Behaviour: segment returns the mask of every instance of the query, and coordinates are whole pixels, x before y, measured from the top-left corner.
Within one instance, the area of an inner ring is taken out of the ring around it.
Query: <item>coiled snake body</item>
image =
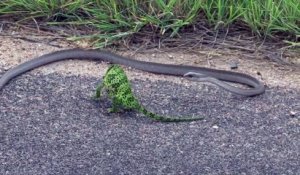
[[[110,52],[104,51],[95,50],[73,49],[65,50],[49,53],[23,63],[7,71],[0,79],[0,90],[13,78],[22,74],[28,71],[47,64],[58,61],[70,59],[91,60],[97,60],[102,61],[129,66],[137,69],[153,73],[170,75],[177,76],[184,76],[190,74],[200,74],[208,78],[204,81],[209,81],[212,79],[212,83],[216,84],[225,89],[233,93],[246,96],[252,96],[261,94],[266,90],[263,84],[255,78],[246,74],[222,70],[217,70],[208,68],[189,66],[178,65],[164,64],[149,62],[135,60],[118,55]],[[249,86],[251,88],[238,88],[222,82],[220,81],[225,81],[230,82],[237,83]]]

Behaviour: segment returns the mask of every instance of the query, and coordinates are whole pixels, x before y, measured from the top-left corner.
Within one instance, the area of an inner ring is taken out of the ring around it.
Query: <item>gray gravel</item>
[[[205,120],[187,123],[164,123],[156,122],[132,111],[126,111],[114,114],[109,114],[106,109],[110,106],[110,102],[105,99],[99,102],[93,101],[90,97],[96,84],[97,79],[88,77],[70,76],[64,77],[58,74],[42,75],[36,75],[26,74],[12,81],[0,94],[0,174],[147,174],[277,174],[300,174],[300,115],[300,90],[288,89],[276,87],[268,88],[265,94],[251,98],[239,97],[226,92],[214,86],[200,83],[196,86],[186,86],[163,81],[152,83],[146,80],[136,80],[132,81],[135,93],[145,106],[152,111],[172,116],[206,116]]]

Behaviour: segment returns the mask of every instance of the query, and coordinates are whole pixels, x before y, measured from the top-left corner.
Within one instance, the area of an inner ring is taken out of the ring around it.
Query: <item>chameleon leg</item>
[[[95,94],[93,97],[95,99],[100,99],[101,95],[101,93],[104,87],[104,83],[103,82],[97,86]]]
[[[122,105],[123,104],[119,104],[121,103],[114,97],[110,98],[112,99],[112,107],[110,108],[108,108],[108,112],[111,113],[119,112],[120,108]]]

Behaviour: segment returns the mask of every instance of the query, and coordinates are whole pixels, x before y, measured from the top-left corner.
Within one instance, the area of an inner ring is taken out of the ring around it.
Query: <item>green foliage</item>
[[[73,20],[78,14],[80,7],[83,3],[83,2],[79,0],[75,1],[65,0],[40,0],[36,1],[28,0],[2,0],[0,3],[0,14],[13,14],[17,16],[20,16],[20,18],[24,17],[26,18],[22,20],[25,20],[29,18],[37,18],[39,17],[56,19],[56,17],[60,17],[69,18]]]
[[[295,35],[300,34],[300,4],[298,0],[266,0],[262,1],[258,0],[243,0],[245,1],[239,5],[243,12],[241,19],[247,23],[256,33],[261,34],[262,31],[265,35],[270,35],[274,32],[281,32],[279,31],[295,33]]]
[[[203,2],[203,9],[209,22],[211,25],[215,25],[215,28],[219,28],[220,25],[225,26],[229,25],[230,24],[236,20],[236,19],[242,15],[242,13],[237,5],[236,1],[220,0],[206,0],[204,4]]]
[[[178,35],[179,29],[185,26],[190,25],[200,20],[204,20],[216,30],[230,25],[235,22],[242,22],[249,26],[254,32],[261,36],[273,36],[274,33],[283,32],[287,32],[295,36],[300,34],[300,5],[299,0],[146,0],[49,0],[39,0],[35,1],[29,0],[0,0],[0,14],[12,14],[21,21],[30,20],[37,18],[42,19],[53,25],[58,24],[90,25],[99,30],[99,34],[88,36],[85,37],[94,39],[95,43],[99,43],[99,47],[109,44],[113,41],[133,34],[140,31],[144,26],[150,26],[154,31],[158,31],[162,35],[169,35],[172,37]]]

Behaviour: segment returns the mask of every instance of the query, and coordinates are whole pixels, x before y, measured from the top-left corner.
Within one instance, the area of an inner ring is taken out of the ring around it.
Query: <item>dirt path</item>
[[[134,112],[124,112],[116,114],[109,114],[105,111],[111,104],[107,101],[95,102],[89,98],[97,82],[107,68],[108,64],[82,61],[68,61],[56,63],[33,71],[15,79],[0,92],[0,174],[300,174],[299,164],[300,132],[300,83],[299,70],[292,70],[287,66],[280,66],[259,58],[255,60],[243,58],[239,52],[208,50],[196,53],[159,53],[153,50],[145,54],[135,54],[131,57],[148,61],[179,64],[188,64],[223,69],[228,69],[230,61],[239,61],[238,71],[250,74],[262,80],[268,87],[265,94],[251,98],[238,97],[224,91],[210,84],[190,82],[181,78],[151,74],[140,71],[127,69],[137,96],[149,109],[158,113],[176,116],[206,116],[205,120],[197,122],[170,124],[154,122]],[[45,44],[29,42],[2,36],[0,40],[0,76],[7,70],[13,66],[34,57],[59,49]],[[63,42],[57,42],[65,48],[75,47]],[[132,51],[119,54],[132,55]]]
[[[222,51],[218,50],[194,51],[194,53],[185,53],[179,52],[171,53],[159,52],[155,50],[150,50],[145,53],[124,52],[119,54],[133,58],[147,61],[163,63],[180,64],[198,66],[219,69],[230,70],[230,63],[234,63],[237,62],[239,67],[237,71],[249,74],[263,81],[268,86],[274,87],[276,86],[300,89],[300,67],[296,68],[291,68],[293,67],[278,64],[259,57],[254,59],[245,57],[241,52],[229,50]],[[14,39],[2,36],[0,46],[0,66],[6,70],[20,63],[35,57],[54,51],[61,50],[61,49],[44,44],[38,43],[32,43],[19,39]],[[98,77],[103,75],[107,67],[106,63],[99,63],[84,61],[75,61],[71,60],[71,61],[58,62],[33,72],[40,72],[47,74],[56,72],[64,74],[83,75]],[[163,79],[170,80],[168,76],[150,74],[140,71],[135,70],[129,72],[130,77],[137,78],[142,76],[151,80]],[[74,48],[75,46],[63,41],[58,41],[59,45],[64,48]],[[171,80],[180,81],[179,78],[173,79]],[[299,58],[294,59],[300,59],[300,55]]]

